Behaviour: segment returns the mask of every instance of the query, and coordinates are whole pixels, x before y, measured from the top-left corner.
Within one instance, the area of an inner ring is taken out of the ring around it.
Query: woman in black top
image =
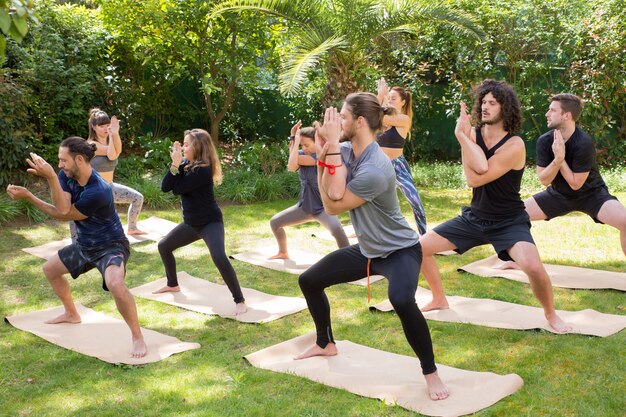
[[[175,259],[173,255],[174,250],[187,245],[202,238],[206,243],[215,264],[232,294],[236,304],[235,315],[243,314],[247,309],[243,295],[234,270],[225,252],[224,239],[224,227],[222,213],[214,197],[214,185],[220,185],[222,178],[221,165],[210,134],[202,129],[185,130],[183,146],[177,140],[174,144],[171,153],[172,163],[161,184],[162,191],[180,195],[183,212],[183,222],[175,228],[159,242],[158,248],[166,270],[167,285],[154,293],[181,291],[177,279]]]

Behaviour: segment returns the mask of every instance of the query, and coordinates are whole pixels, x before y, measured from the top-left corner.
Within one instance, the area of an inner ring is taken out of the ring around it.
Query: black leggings
[[[420,361],[423,374],[430,374],[436,371],[432,343],[427,323],[416,304],[415,297],[418,276],[420,271],[422,256],[421,245],[418,243],[411,247],[395,251],[386,258],[374,258],[371,262],[370,271],[372,275],[382,275],[388,278],[388,297],[400,319],[407,339]],[[334,343],[331,326],[330,307],[324,289],[336,284],[354,281],[367,276],[367,258],[362,255],[358,244],[331,253],[312,266],[299,277],[299,285],[305,297],[316,327],[318,345],[323,348],[330,342]]]
[[[170,287],[178,286],[176,267],[176,262],[173,251],[179,248],[190,244],[202,238],[205,242],[209,250],[212,259],[233,296],[235,303],[239,303],[245,301],[235,272],[225,252],[224,239],[225,234],[223,222],[213,222],[202,226],[192,226],[182,223],[177,226],[162,239],[158,244],[158,249],[165,268],[167,279],[167,285]]]

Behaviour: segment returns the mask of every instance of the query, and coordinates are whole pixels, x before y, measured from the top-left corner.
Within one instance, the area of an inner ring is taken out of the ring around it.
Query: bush
[[[12,200],[4,194],[0,194],[0,224],[5,224],[12,220],[20,215],[20,208],[18,205],[18,203]]]
[[[221,201],[231,201],[237,203],[246,203],[279,199],[294,198],[298,196],[300,188],[300,183],[297,175],[286,171],[279,172],[269,176],[258,172],[241,169],[230,169],[225,173],[223,182],[221,186],[215,188],[216,198]]]
[[[0,149],[3,149],[0,153],[0,188],[5,187],[8,183],[13,182],[23,172],[26,165],[25,160],[28,156],[28,152],[33,150],[29,143],[34,134],[34,126],[30,123],[28,107],[30,91],[16,83],[6,70],[0,70]]]

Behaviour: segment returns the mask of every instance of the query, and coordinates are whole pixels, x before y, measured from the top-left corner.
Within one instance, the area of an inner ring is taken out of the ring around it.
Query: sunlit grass
[[[264,325],[244,324],[142,299],[137,299],[141,325],[203,346],[199,349],[172,356],[160,362],[142,367],[114,366],[58,347],[3,323],[0,327],[0,416],[412,416],[412,412],[289,375],[278,374],[250,367],[241,357],[263,348],[315,330],[307,310]],[[624,345],[626,331],[605,339],[578,335],[557,336],[543,331],[514,331],[451,323],[429,322],[437,362],[455,367],[502,374],[517,373],[525,380],[522,390],[478,414],[482,416],[554,415],[619,416],[626,410]],[[41,225],[18,227],[7,225],[0,230],[0,311],[5,316],[59,305],[41,271],[42,261],[17,249],[67,237],[67,225],[51,221]],[[571,215],[548,222],[534,223],[532,231],[544,261],[618,271],[626,271],[626,262],[619,246],[619,232],[581,215]],[[412,355],[395,313],[369,313],[366,288],[342,284],[329,290],[335,337],[396,353]],[[457,272],[457,267],[493,254],[493,248],[484,246],[461,256],[437,257],[447,292],[452,295],[490,298],[534,306],[539,306],[528,285],[502,279],[484,278]],[[272,240],[269,218],[294,203],[293,199],[260,204],[224,206],[227,253],[232,254]],[[555,302],[558,309],[577,310],[591,308],[605,313],[624,314],[626,299],[623,292],[555,289]],[[296,276],[233,261],[242,285],[278,295],[301,296]],[[420,189],[430,223],[440,223],[458,214],[461,206],[469,203],[470,190]],[[127,279],[130,288],[165,276],[154,241],[133,245]],[[120,318],[111,296],[100,289],[100,276],[95,271],[70,282],[75,300],[106,314]],[[217,282],[222,282],[203,242],[198,242],[176,252],[179,270]],[[290,247],[323,253],[334,249],[334,243],[310,237],[322,228],[314,223],[286,229]],[[142,219],[154,215],[178,222],[182,218],[179,210],[144,211]],[[385,281],[372,284],[372,303],[387,299]],[[415,225],[407,203],[400,197],[404,214],[411,225]],[[341,216],[342,223],[349,223],[348,215]],[[626,193],[617,194],[625,202]]]

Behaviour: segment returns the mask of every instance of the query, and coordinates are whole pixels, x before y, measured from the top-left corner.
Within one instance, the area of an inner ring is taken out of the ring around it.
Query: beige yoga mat
[[[307,308],[306,302],[303,298],[278,296],[267,294],[253,289],[241,288],[249,311],[236,317],[234,311],[235,306],[232,295],[226,285],[221,285],[191,276],[185,272],[178,272],[178,279],[181,291],[176,293],[151,294],[152,292],[166,285],[166,278],[150,282],[130,290],[133,295],[148,299],[162,302],[205,314],[216,315],[248,323],[263,323],[275,320],[290,314],[298,312]]]
[[[553,286],[557,287],[577,289],[614,289],[622,291],[626,291],[626,273],[597,270],[579,267],[544,264],[545,268],[549,275]],[[496,254],[488,258],[483,259],[461,267],[457,270],[468,272],[477,275],[487,277],[500,277],[520,282],[529,283],[528,277],[523,271],[511,269],[507,270],[494,269],[495,266],[502,265],[503,261],[499,260]]]
[[[323,256],[295,249],[289,249],[289,253],[290,259],[278,259],[268,260],[268,258],[276,254],[277,249],[272,245],[257,248],[254,250],[237,254],[230,256],[234,259],[271,269],[289,273],[299,275],[305,271],[311,266],[320,260]],[[363,278],[349,283],[354,285],[367,286],[367,278]],[[384,279],[384,277],[379,275],[372,275],[370,278],[370,284]]]
[[[445,310],[436,310],[423,313],[425,318],[430,320],[471,324],[497,328],[525,330],[536,329],[543,329],[555,333],[548,324],[541,308],[488,299],[479,299],[457,296],[447,296],[450,308]],[[606,314],[589,309],[577,311],[563,311],[557,310],[559,316],[573,327],[573,333],[604,337],[612,335],[626,328],[626,316]],[[431,292],[419,286],[415,296],[418,306],[427,304],[432,298]],[[394,310],[388,299],[369,308],[371,309],[386,312]]]
[[[343,389],[362,396],[379,399],[428,416],[459,416],[474,413],[492,405],[521,388],[524,382],[517,374],[499,375],[488,372],[477,372],[464,370],[437,364],[439,375],[450,390],[450,397],[441,401],[433,401],[429,398],[425,382],[417,358],[382,351],[347,341],[337,341],[338,355],[331,357],[316,357],[295,361],[293,357],[315,343],[315,334],[308,334],[275,345],[251,354],[244,357],[254,366],[263,369],[300,376],[330,386]]]
[[[61,347],[94,357],[106,362],[136,365],[151,363],[159,361],[177,353],[199,348],[201,344],[182,342],[176,338],[162,334],[152,330],[142,328],[143,335],[149,351],[144,358],[130,358],[131,344],[131,334],[129,328],[123,320],[114,318],[85,307],[79,303],[75,303],[82,319],[82,324],[46,324],[45,321],[62,314],[64,310],[62,306],[56,307],[34,312],[6,317],[6,321],[17,328],[31,333]]]
[[[133,244],[149,240],[158,241],[173,229],[178,223],[153,216],[149,218],[138,222],[138,228],[148,233],[141,235],[127,235],[130,244]],[[71,239],[69,238],[59,241],[55,241],[34,247],[28,248],[21,249],[28,253],[46,260],[54,256],[62,248],[71,244]],[[123,230],[127,230],[126,224]]]

